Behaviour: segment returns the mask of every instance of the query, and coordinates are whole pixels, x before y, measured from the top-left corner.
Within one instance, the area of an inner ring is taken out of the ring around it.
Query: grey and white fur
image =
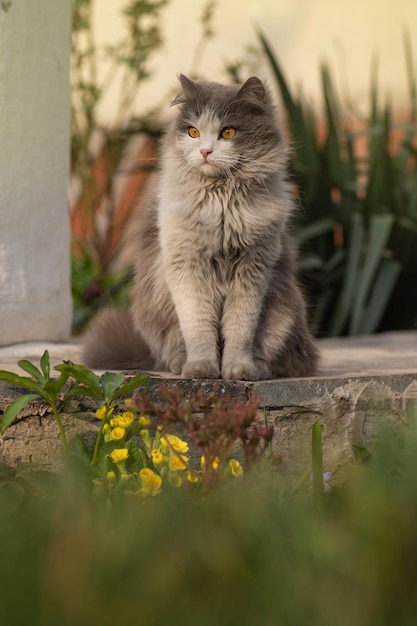
[[[289,237],[288,220],[295,206],[293,193],[287,179],[288,148],[281,132],[270,93],[258,78],[252,77],[241,86],[226,86],[209,82],[195,82],[181,75],[182,93],[172,102],[179,110],[162,143],[159,185],[153,201],[139,213],[135,226],[136,256],[131,311],[105,310],[97,315],[85,337],[84,363],[95,368],[169,370],[186,378],[215,378],[253,380],[287,376],[304,376],[314,374],[317,363],[317,351],[307,326],[305,302],[295,275],[295,254]]]

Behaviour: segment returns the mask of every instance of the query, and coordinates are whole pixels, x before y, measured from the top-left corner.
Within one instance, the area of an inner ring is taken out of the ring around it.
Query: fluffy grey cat
[[[135,277],[130,311],[106,310],[97,315],[85,337],[83,362],[94,368],[169,370],[186,378],[215,378],[253,380],[284,376],[304,376],[314,374],[317,362],[317,352],[307,326],[305,303],[295,276],[295,257],[289,238],[287,223],[294,206],[293,194],[287,179],[287,148],[277,123],[276,112],[269,92],[258,78],[252,77],[241,86],[226,86],[209,82],[195,82],[180,75],[182,92],[172,103],[178,107],[178,115],[166,134],[162,145],[160,181],[154,200],[140,212],[135,227],[136,248]]]

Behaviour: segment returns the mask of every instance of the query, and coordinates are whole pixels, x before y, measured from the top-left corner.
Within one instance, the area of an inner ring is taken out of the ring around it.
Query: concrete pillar
[[[70,149],[70,98],[69,75],[71,11],[71,0],[0,0],[0,345],[39,340],[59,341],[67,339],[70,333],[72,313],[70,285],[70,234],[67,196]]]

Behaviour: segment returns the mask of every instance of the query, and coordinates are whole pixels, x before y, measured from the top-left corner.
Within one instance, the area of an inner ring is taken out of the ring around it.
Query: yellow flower
[[[212,461],[211,465],[213,469],[217,470],[219,465],[219,457],[217,456],[215,456]],[[206,459],[204,454],[201,458],[201,465],[202,467],[205,465]]]
[[[114,471],[108,471],[106,475],[108,482],[112,484],[116,482],[116,475]]]
[[[111,429],[109,424],[107,423],[105,423],[103,427],[103,432],[104,440],[106,443],[112,440],[111,433]]]
[[[154,449],[156,450],[152,450],[151,454],[152,458],[152,462],[156,465],[159,465],[163,463],[164,459],[164,457],[159,449]]]
[[[128,449],[126,448],[117,448],[112,451],[110,455],[114,463],[119,463],[123,462],[128,458],[129,454]]]
[[[189,448],[187,443],[182,440],[178,437],[174,435],[165,435],[161,437],[161,442],[163,446],[172,448],[177,452],[181,454],[187,452]]]
[[[153,496],[159,494],[162,483],[161,477],[154,472],[149,468],[144,468],[139,472],[142,482],[142,488],[143,492],[149,495]]]
[[[118,441],[122,440],[125,436],[125,429],[121,427],[115,427],[111,432],[111,436],[114,441]]]
[[[109,409],[105,406],[103,406],[95,412],[96,417],[101,420],[112,415],[114,409],[112,408]]]
[[[125,411],[119,418],[119,426],[121,426],[125,428],[127,428],[132,425],[133,421],[134,421],[135,417],[134,413],[130,411]]]
[[[188,458],[184,455],[178,456],[174,455],[170,460],[169,466],[172,471],[178,471],[185,470],[187,466],[188,462]]]
[[[186,475],[187,480],[192,483],[197,483],[199,480],[198,476],[196,474],[189,471],[188,471]]]
[[[155,473],[152,469],[148,468],[144,468],[140,470],[139,474],[142,479],[146,479],[156,474]]]
[[[134,414],[131,412],[126,412],[121,415],[114,418],[110,421],[110,425],[114,428],[117,427],[128,428],[133,423],[134,419]]]
[[[145,428],[151,423],[150,417],[146,415],[142,415],[139,419],[138,421],[139,425]]]
[[[231,473],[234,477],[238,477],[242,475],[243,473],[243,469],[241,465],[238,460],[232,459],[229,462],[229,468]]]
[[[182,484],[182,478],[176,474],[171,474],[169,477],[169,483],[175,488],[180,488]]]
[[[148,430],[146,429],[142,429],[139,433],[139,434],[143,441],[147,451],[149,455],[149,453],[152,448],[152,444],[150,434]]]

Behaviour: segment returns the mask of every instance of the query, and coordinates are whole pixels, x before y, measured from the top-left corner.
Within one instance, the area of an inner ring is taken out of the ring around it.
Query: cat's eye
[[[188,129],[188,133],[190,137],[194,138],[198,138],[200,136],[200,132],[197,128],[190,126]]]
[[[232,127],[225,127],[221,132],[221,137],[224,139],[232,139],[236,134],[236,129]]]

